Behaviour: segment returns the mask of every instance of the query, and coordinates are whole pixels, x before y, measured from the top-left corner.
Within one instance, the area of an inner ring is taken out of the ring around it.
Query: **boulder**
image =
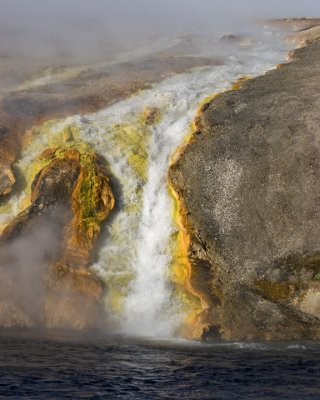
[[[316,41],[309,46],[295,52],[295,61],[254,79],[242,82],[239,89],[220,94],[203,106],[195,122],[196,129],[189,143],[181,150],[180,155],[171,167],[169,173],[170,182],[180,200],[181,210],[185,216],[185,226],[190,238],[188,253],[192,268],[190,283],[194,292],[205,292],[206,304],[202,311],[203,337],[221,337],[227,339],[266,339],[283,340],[320,338],[320,122],[319,115],[320,93],[320,42]]]

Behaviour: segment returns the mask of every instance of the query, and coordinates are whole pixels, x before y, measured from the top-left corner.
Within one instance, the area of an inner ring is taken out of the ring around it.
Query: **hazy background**
[[[52,57],[66,53],[98,54],[107,50],[112,51],[113,46],[129,46],[140,41],[149,41],[164,35],[169,36],[190,33],[204,33],[220,31],[235,31],[244,26],[249,20],[276,17],[287,17],[316,16],[320,15],[320,0],[0,0],[0,49],[15,50],[41,56],[48,55]]]
[[[285,17],[320,16],[320,0],[314,0],[0,0],[0,89],[21,82],[32,74],[36,75],[45,68],[54,68],[66,66],[76,66],[103,61],[114,60],[116,54],[130,52],[136,55],[138,47],[155,48],[161,38],[174,37],[189,34],[234,33],[245,29],[255,20],[268,18]]]

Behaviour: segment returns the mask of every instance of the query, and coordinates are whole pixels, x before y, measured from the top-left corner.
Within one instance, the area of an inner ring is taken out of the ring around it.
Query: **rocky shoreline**
[[[320,45],[319,35],[315,36],[318,22],[301,20],[302,25],[310,22],[312,26],[298,32],[295,41],[308,46],[289,53],[293,61],[254,79],[243,81],[238,89],[219,94],[203,106],[195,121],[195,130],[187,146],[182,149],[178,158],[169,169],[169,181],[183,205],[181,211],[185,215],[184,228],[189,236],[188,256],[191,263],[190,283],[194,291],[206,290],[207,305],[202,309],[201,322],[206,327],[202,332],[202,338],[221,338],[229,340],[265,339],[269,340],[320,339],[320,284],[319,241],[320,211],[319,207],[320,149],[319,141],[320,123],[318,112],[320,101],[319,73]]]

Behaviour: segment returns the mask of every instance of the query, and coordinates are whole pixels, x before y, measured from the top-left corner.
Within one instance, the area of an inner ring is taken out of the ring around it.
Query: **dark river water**
[[[0,337],[0,398],[59,399],[63,398],[118,399],[320,399],[320,343],[224,343],[202,344],[186,342],[154,341],[147,340],[143,341],[96,337],[79,338],[66,333],[25,334],[8,332],[1,332]]]

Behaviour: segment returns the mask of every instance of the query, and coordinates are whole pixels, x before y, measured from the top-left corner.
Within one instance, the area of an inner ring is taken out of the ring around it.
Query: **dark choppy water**
[[[204,345],[180,342],[176,343],[144,341],[144,342],[97,338],[93,339],[75,337],[65,334],[25,335],[9,332],[0,334],[0,398],[24,398],[41,399],[45,398],[140,399],[314,399],[320,399],[320,343],[250,344],[237,343]]]

